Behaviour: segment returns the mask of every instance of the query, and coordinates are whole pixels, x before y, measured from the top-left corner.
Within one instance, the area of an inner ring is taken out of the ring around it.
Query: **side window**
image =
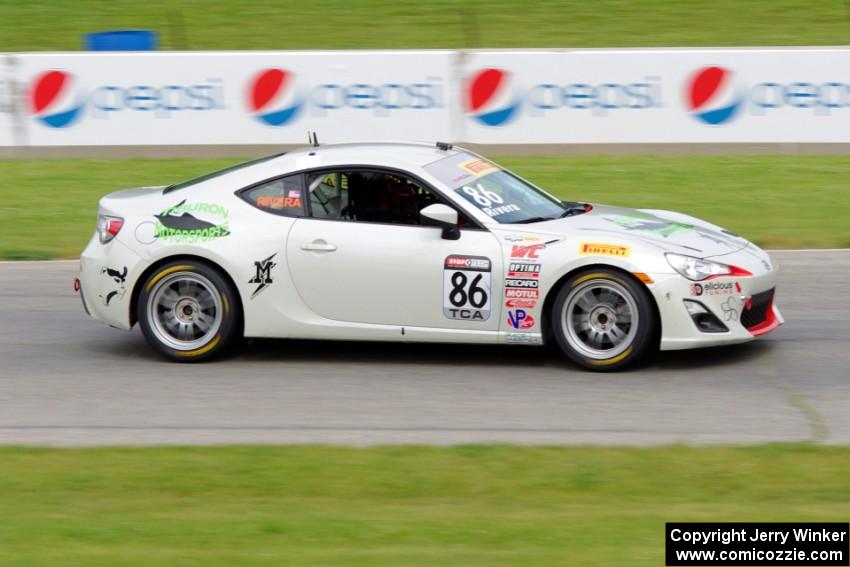
[[[308,177],[308,190],[310,194],[311,213],[314,218],[390,224],[421,225],[419,212],[428,205],[441,202],[432,192],[405,176],[390,172],[355,170],[314,173]],[[461,224],[465,224],[466,219],[462,219]]]
[[[347,182],[347,176],[337,172],[332,173],[324,173],[311,176],[308,185],[312,216],[316,218],[331,219],[339,219],[343,210],[347,210],[349,203],[349,198]]]
[[[302,179],[300,174],[290,176],[269,181],[243,191],[239,194],[245,201],[266,212],[286,216],[304,216],[304,205]]]

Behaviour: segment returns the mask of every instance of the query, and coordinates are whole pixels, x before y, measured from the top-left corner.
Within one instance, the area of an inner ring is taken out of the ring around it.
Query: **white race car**
[[[101,199],[96,232],[81,258],[78,285],[86,311],[96,319],[129,331],[137,322],[151,347],[175,361],[200,361],[221,353],[243,336],[256,337],[540,345],[553,340],[571,360],[587,368],[606,371],[623,367],[654,351],[741,343],[777,328],[783,321],[773,299],[778,269],[765,252],[732,232],[680,213],[564,202],[483,157],[448,144],[364,143],[314,146],[249,162],[168,187],[146,187],[115,192]]]

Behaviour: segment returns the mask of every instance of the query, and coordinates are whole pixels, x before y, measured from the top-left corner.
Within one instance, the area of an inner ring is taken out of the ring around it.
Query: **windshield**
[[[534,222],[559,218],[564,213],[565,209],[561,202],[489,161],[466,153],[457,153],[427,165],[424,168],[470,203],[496,221],[505,224]]]
[[[214,178],[246,167],[264,162],[285,155],[282,153],[267,156],[246,162],[241,163],[194,178],[178,183],[170,185],[163,189],[163,194],[167,194]]]

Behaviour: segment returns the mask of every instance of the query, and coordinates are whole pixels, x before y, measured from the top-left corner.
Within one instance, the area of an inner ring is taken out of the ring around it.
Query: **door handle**
[[[305,251],[318,252],[332,252],[337,250],[337,246],[329,243],[321,239],[317,239],[310,243],[302,245],[301,249]]]

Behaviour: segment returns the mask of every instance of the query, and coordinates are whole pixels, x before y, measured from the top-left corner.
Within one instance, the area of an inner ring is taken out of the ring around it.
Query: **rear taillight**
[[[97,232],[101,243],[105,244],[112,240],[120,231],[124,223],[124,218],[105,215],[99,215],[97,223]]]

